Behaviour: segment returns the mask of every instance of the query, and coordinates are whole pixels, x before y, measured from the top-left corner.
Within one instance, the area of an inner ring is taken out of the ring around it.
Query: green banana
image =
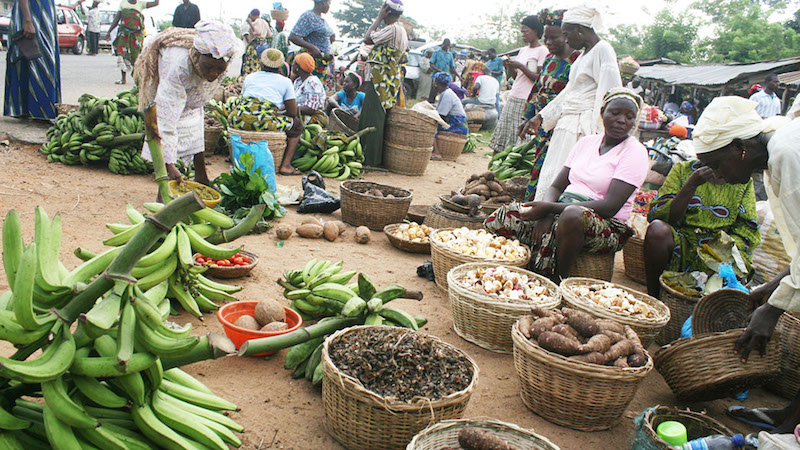
[[[220,228],[225,229],[233,227],[236,223],[231,218],[221,213],[209,208],[205,208],[192,214],[192,218],[200,222],[207,222]]]
[[[9,412],[1,407],[0,408],[0,429],[5,430],[22,430],[30,427],[31,423],[30,421],[18,417]]]
[[[181,223],[176,226],[177,234],[177,248],[179,261],[182,267],[192,266],[194,264],[194,260],[192,250],[192,246],[188,235]],[[197,237],[202,239],[198,234]]]
[[[390,320],[398,324],[403,327],[408,328],[415,330],[415,331],[419,329],[416,321],[414,317],[404,311],[387,307],[383,307],[379,314],[386,319]]]
[[[2,244],[3,242],[2,256],[3,264],[9,286],[14,286],[17,271],[20,266],[25,248],[22,235],[22,228],[18,213],[14,210],[10,210],[7,214],[3,224],[2,235]]]
[[[54,412],[46,402],[43,411],[43,417],[46,434],[50,444],[56,448],[61,449],[79,450],[83,447],[75,435],[73,429],[67,424],[58,419]]]
[[[92,417],[79,405],[71,398],[68,392],[64,381],[62,377],[58,377],[52,380],[41,383],[43,396],[47,407],[51,408],[53,412],[59,420],[72,427],[79,428],[93,428],[99,425],[98,420]]]
[[[11,302],[14,306],[14,314],[17,322],[23,327],[28,330],[36,330],[51,323],[55,316],[51,314],[47,316],[40,316],[35,313],[33,297],[34,293],[34,285],[37,272],[37,247],[36,243],[31,243],[23,254],[12,291],[13,295]]]
[[[106,385],[95,378],[75,375],[71,379],[78,389],[87,399],[96,404],[108,408],[124,408],[128,403],[128,401],[114,392]]]
[[[136,318],[136,313],[132,304],[128,299],[128,294],[123,297],[124,306],[120,317],[118,330],[117,347],[116,357],[120,364],[125,365],[134,353],[134,345],[138,322]]]
[[[367,303],[362,299],[360,297],[354,296],[346,302],[343,308],[342,307],[341,315],[345,317],[355,317],[361,315],[365,311],[367,307]]]
[[[196,280],[205,286],[225,292],[229,293],[235,293],[240,291],[244,288],[241,286],[227,285],[222,283],[218,283],[214,281],[210,280],[202,275],[197,275]]]
[[[80,375],[98,378],[119,377],[131,374],[137,374],[154,364],[156,360],[154,356],[148,353],[134,353],[124,366],[120,365],[116,356],[84,357],[76,357],[69,369],[72,374]]]
[[[139,260],[136,265],[138,267],[148,267],[165,261],[169,256],[173,254],[178,242],[178,226],[169,232],[162,243],[158,248]]]
[[[322,355],[323,344],[319,344],[314,350],[309,358],[308,363],[306,367],[305,378],[308,380],[312,380],[314,371],[320,363]]]
[[[295,345],[288,349],[284,363],[284,368],[288,370],[293,369],[309,358],[315,349],[324,341],[324,337],[320,337]]]
[[[367,275],[363,273],[359,273],[358,278],[358,288],[360,297],[370,299],[375,297],[376,290],[372,282]]]
[[[196,415],[218,423],[234,431],[239,432],[243,431],[243,427],[225,415],[218,412],[207,409],[185,401],[159,390],[158,390],[153,394],[161,400],[167,401],[174,404],[182,409],[190,412]]]
[[[184,229],[191,243],[191,248],[204,256],[216,259],[226,259],[232,257],[241,250],[241,247],[237,247],[233,249],[226,248],[212,244],[208,242],[195,232],[190,229]]]
[[[136,311],[137,323],[141,326],[145,326],[165,337],[172,338],[184,338],[188,336],[192,328],[191,324],[188,323],[182,327],[177,329],[167,326],[163,321],[159,310],[156,305],[136,297],[132,297],[131,302]]]
[[[178,368],[172,368],[164,372],[164,378],[176,383],[198,391],[207,393],[208,394],[214,394],[211,390],[201,382],[186,372]]]
[[[145,218],[133,205],[127,203],[126,208],[126,214],[132,224],[138,224],[144,222]]]
[[[215,395],[195,390],[167,380],[163,380],[159,390],[180,399],[198,406],[214,410],[236,410],[236,405]]]
[[[138,223],[127,230],[103,241],[103,245],[114,246],[120,246],[126,244],[139,230],[142,227],[143,223]]]
[[[372,313],[368,314],[365,320],[365,325],[382,325],[383,323],[383,318],[377,313]]]
[[[312,293],[318,296],[336,300],[343,302],[347,302],[351,299],[358,296],[355,292],[341,284],[335,283],[324,283],[312,289]]]
[[[196,441],[206,446],[220,450],[227,450],[227,446],[221,438],[213,431],[197,420],[197,416],[193,414],[174,406],[168,402],[160,401],[157,396],[152,399],[152,409],[158,419],[171,428]]]
[[[136,338],[148,351],[158,356],[172,357],[177,356],[190,350],[197,344],[199,338],[191,336],[178,338],[176,337],[167,337],[158,333],[145,324],[139,324],[136,329]]]
[[[376,313],[380,311],[382,309],[383,305],[383,301],[379,298],[371,298],[367,303],[367,308],[370,313]]]
[[[137,426],[145,436],[161,447],[172,450],[175,449],[192,449],[197,448],[193,444],[159,420],[151,408],[147,400],[143,405],[134,405],[131,409],[133,419]]]
[[[196,301],[192,295],[187,292],[182,284],[177,278],[176,274],[173,274],[169,279],[169,287],[168,296],[178,301],[184,309],[192,314],[196,317],[201,317],[202,315],[201,311],[200,311]]]
[[[143,290],[147,290],[169,279],[176,269],[178,264],[178,260],[177,256],[173,254],[164,262],[158,265],[157,269],[148,275],[138,280],[137,285]]]
[[[0,374],[8,378],[26,383],[35,384],[54,379],[60,376],[69,369],[75,355],[76,348],[75,341],[67,326],[56,323],[52,331],[57,335],[50,344],[36,360],[18,361],[0,356]]]

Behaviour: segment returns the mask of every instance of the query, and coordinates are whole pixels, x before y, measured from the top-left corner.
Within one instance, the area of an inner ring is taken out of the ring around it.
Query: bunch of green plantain
[[[48,142],[41,147],[41,152],[47,155],[49,161],[73,165],[81,164],[87,165],[99,162],[104,162],[113,173],[122,174],[141,174],[153,172],[152,163],[145,161],[141,156],[144,137],[144,124],[137,107],[138,102],[135,90],[121,92],[114,98],[98,98],[86,93],[79,100],[80,106],[79,110],[57,116],[55,125],[47,131]]]
[[[348,284],[357,273],[353,271],[342,272],[342,262],[335,262],[324,260],[311,260],[300,270],[286,272],[283,279],[277,281],[284,289],[284,296],[291,300],[291,307],[306,320],[320,319],[320,324],[333,317],[358,318],[357,324],[398,326],[417,330],[426,324],[427,320],[422,316],[413,316],[402,310],[386,306],[390,301],[400,298],[422,300],[422,292],[406,290],[402,285],[394,283],[381,290],[377,290],[367,275],[359,272],[356,283]],[[295,345],[287,352],[284,367],[292,371],[295,378],[304,377],[316,384],[321,383],[322,377],[321,357],[322,343],[327,335],[323,335]]]
[[[494,154],[489,164],[488,168],[493,171],[498,179],[504,180],[519,176],[525,176],[529,175],[536,159],[536,150],[533,139],[531,141],[514,146],[510,146],[500,152]]]
[[[364,135],[374,131],[374,128],[367,128],[351,136],[338,132],[334,133],[324,129],[318,124],[306,125],[295,153],[295,158],[292,163],[294,167],[303,172],[314,170],[318,172],[324,177],[345,180],[349,178],[359,178],[363,169],[364,156],[360,138]]]
[[[15,345],[18,351],[9,357],[0,357],[0,443],[3,449],[76,449],[91,448],[114,449],[191,448],[227,449],[229,444],[238,446],[242,443],[234,433],[244,429],[220,411],[237,409],[235,405],[215,395],[199,381],[177,368],[183,364],[224,356],[233,351],[233,343],[221,335],[191,336],[191,324],[180,326],[165,322],[166,314],[157,306],[168,288],[165,282],[146,290],[128,280],[124,273],[134,261],[126,261],[115,248],[96,256],[70,272],[60,263],[61,220],[58,215],[50,219],[42,208],[35,208],[35,240],[25,245],[19,215],[13,210],[7,214],[2,231],[2,260],[11,290],[0,296],[0,338]],[[134,254],[148,242],[144,237],[128,249],[127,255]],[[119,273],[107,269],[109,261],[121,268]],[[156,237],[160,231],[152,224],[147,231]],[[77,320],[77,325],[72,332],[70,325]]]

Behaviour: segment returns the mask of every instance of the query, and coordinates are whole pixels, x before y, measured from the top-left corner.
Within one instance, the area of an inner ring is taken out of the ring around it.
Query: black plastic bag
[[[340,199],[332,196],[325,191],[325,184],[318,172],[312,171],[303,177],[302,184],[304,192],[304,196],[297,210],[300,213],[332,213],[340,208]]]
[[[432,282],[435,281],[435,276],[433,268],[433,265],[431,261],[427,261],[421,265],[417,267],[417,274],[419,277],[426,278],[427,280]]]

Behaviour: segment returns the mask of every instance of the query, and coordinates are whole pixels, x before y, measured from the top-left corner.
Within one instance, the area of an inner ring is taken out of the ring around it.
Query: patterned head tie
[[[450,75],[444,72],[439,72],[434,75],[433,79],[438,83],[448,86],[452,81],[452,79]]]

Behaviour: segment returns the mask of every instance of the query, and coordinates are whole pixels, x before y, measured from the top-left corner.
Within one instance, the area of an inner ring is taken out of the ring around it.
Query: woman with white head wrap
[[[241,44],[229,26],[218,22],[202,21],[197,23],[194,29],[171,28],[160,33],[153,42],[144,49],[136,64],[135,77],[140,88],[139,97],[140,109],[155,103],[164,159],[170,179],[178,180],[183,177],[174,165],[179,157],[186,163],[193,157],[197,182],[208,184],[209,180],[205,170],[204,149],[204,124],[203,107],[217,89],[232,57],[241,51]],[[142,156],[148,160],[152,160],[149,149],[146,144]]]
[[[700,117],[693,133],[694,144],[699,160],[727,182],[734,184],[747,183],[753,173],[767,170],[766,186],[778,230],[786,251],[793,258],[790,266],[773,280],[752,290],[749,297],[754,305],[760,305],[753,314],[747,329],[735,345],[745,361],[756,348],[763,354],[783,311],[800,313],[800,256],[796,245],[800,240],[800,155],[796,147],[800,139],[800,121],[778,116],[764,120],[755,112],[757,103],[740,97],[720,97],[713,100]],[[774,410],[762,409],[758,410],[736,407],[729,410],[730,414],[740,420],[756,421],[777,427],[771,433],[791,433],[800,421],[800,394],[784,409]]]
[[[601,133],[603,129],[600,113],[604,96],[610,89],[622,87],[622,83],[615,51],[609,43],[598,36],[597,32],[602,29],[602,19],[599,11],[593,6],[580,6],[566,10],[562,23],[562,29],[571,48],[583,51],[572,65],[567,85],[554,99],[535,116],[523,125],[520,135],[537,133],[540,127],[553,132],[539,178],[536,200],[541,200],[559,173],[571,150],[577,141],[584,136]]]

